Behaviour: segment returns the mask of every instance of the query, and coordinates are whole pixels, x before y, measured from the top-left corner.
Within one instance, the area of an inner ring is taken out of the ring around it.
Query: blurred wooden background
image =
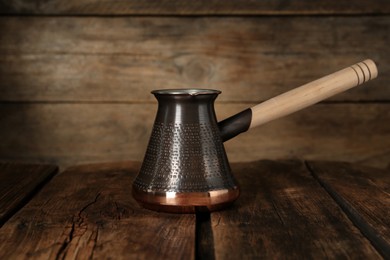
[[[151,1],[53,0],[0,0],[0,160],[56,163],[65,166],[89,162],[100,162],[124,160],[142,160],[158,105],[149,91],[161,88],[215,88],[223,91],[216,104],[218,118],[222,119],[264,100],[367,58],[375,59],[379,68],[379,78],[369,83],[290,116],[280,119],[241,135],[225,143],[230,161],[247,161],[259,159],[296,158],[348,161],[385,168],[390,162],[390,2],[386,0],[359,1],[333,0],[329,1],[233,0],[192,1],[176,0]]]

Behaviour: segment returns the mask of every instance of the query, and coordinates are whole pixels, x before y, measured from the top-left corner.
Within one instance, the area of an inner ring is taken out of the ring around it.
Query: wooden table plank
[[[356,0],[352,3],[347,0],[333,0],[321,1],[299,0],[292,1],[278,0],[215,0],[211,1],[207,0],[188,1],[184,0],[161,0],[157,1],[137,0],[108,1],[96,0],[74,0],[62,1],[58,0],[44,1],[40,0],[18,1],[14,1],[0,0],[0,13],[11,14],[56,14],[75,15],[79,14],[96,15],[264,15],[322,14],[373,14],[390,13],[389,3],[384,0],[374,0],[368,1],[360,0]]]
[[[32,200],[0,229],[0,259],[6,259],[27,258],[60,259],[85,259],[89,257],[100,259],[154,259],[158,258],[173,259],[190,259],[194,258],[195,232],[195,215],[179,215],[159,213],[140,208],[131,195],[131,183],[139,168],[139,163],[118,163],[112,164],[83,166],[70,169],[58,175]]]
[[[234,206],[227,210],[211,214],[211,224],[213,232],[215,252],[215,258],[220,259],[282,258],[286,257],[297,258],[380,258],[379,254],[371,244],[349,220],[336,203],[313,177],[303,162],[295,161],[274,162],[269,160],[243,164],[233,164],[233,169],[242,189],[242,195]]]
[[[344,163],[314,162],[307,163],[314,175],[324,187],[340,205],[354,223],[386,259],[390,259],[390,172],[388,171]]]
[[[20,208],[40,189],[40,187],[50,180],[56,173],[58,169],[55,165],[38,165],[2,162],[0,164],[0,227]]]
[[[3,139],[0,145],[0,157],[11,160],[15,159],[27,161],[55,159],[61,167],[85,163],[108,161],[121,161],[129,159],[142,160],[146,149],[158,104],[54,104],[50,103],[26,104],[15,103],[13,104],[0,104],[0,135]],[[252,161],[261,158],[273,159],[291,157],[298,157],[313,160],[325,160],[363,161],[367,164],[385,167],[390,159],[390,125],[382,122],[390,122],[390,104],[354,104],[319,104],[295,114],[251,130],[225,143],[225,147],[231,161]],[[254,105],[256,103],[234,104],[216,104],[217,117],[221,119]]]
[[[114,17],[107,18],[95,17],[42,17],[30,16],[14,17],[0,17],[0,73],[1,101],[73,102],[148,102],[156,100],[150,91],[157,88],[215,88],[223,91],[216,101],[233,102],[259,102],[368,58],[373,58],[378,65],[379,77],[363,86],[331,98],[338,101],[390,101],[390,62],[390,51],[389,44],[390,16],[338,17],[315,16],[283,17]]]

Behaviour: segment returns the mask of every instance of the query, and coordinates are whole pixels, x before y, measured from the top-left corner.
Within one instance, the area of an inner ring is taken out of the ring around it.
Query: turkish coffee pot
[[[158,109],[150,139],[140,171],[133,183],[132,192],[135,199],[146,208],[159,211],[182,213],[190,213],[198,211],[215,211],[230,205],[239,197],[240,189],[231,171],[223,143],[241,133],[314,104],[320,101],[376,78],[378,73],[375,63],[368,59],[275,97],[245,110],[220,122],[217,121],[214,109],[214,101],[222,91],[209,89],[165,89],[152,91],[158,101]]]

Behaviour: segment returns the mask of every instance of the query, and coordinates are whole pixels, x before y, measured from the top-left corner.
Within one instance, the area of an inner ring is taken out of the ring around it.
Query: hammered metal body
[[[159,103],[158,110],[150,139],[141,169],[133,184],[133,193],[136,199],[144,203],[160,205],[162,210],[168,211],[164,205],[188,208],[203,206],[211,208],[213,203],[219,204],[228,202],[238,195],[238,188],[232,174],[220,134],[214,109],[214,101],[220,92],[215,90],[209,90],[200,92],[164,90],[152,92],[156,97]],[[207,199],[214,191],[220,191],[229,201],[221,201],[220,195],[214,202]],[[200,197],[206,198],[200,201],[196,199]],[[181,196],[181,200],[175,199]],[[162,201],[161,197],[167,198]],[[230,192],[229,196],[225,195]],[[232,195],[230,191],[234,191]]]

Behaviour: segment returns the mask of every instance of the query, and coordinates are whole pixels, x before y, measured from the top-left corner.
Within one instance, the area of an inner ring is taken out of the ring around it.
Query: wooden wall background
[[[248,161],[263,158],[296,158],[350,161],[384,168],[390,163],[390,3],[386,0],[359,1],[333,0],[329,1],[233,0],[190,1],[178,0],[149,1],[57,0],[0,0],[0,159],[13,161],[50,162],[65,166],[89,162],[128,160],[142,160],[146,148],[157,107],[154,98],[150,93],[151,89],[195,87],[219,89],[223,91],[216,104],[217,115],[221,119],[271,97],[369,57],[375,60],[379,67],[379,79],[290,116],[278,120],[241,135],[225,143],[230,161]]]

